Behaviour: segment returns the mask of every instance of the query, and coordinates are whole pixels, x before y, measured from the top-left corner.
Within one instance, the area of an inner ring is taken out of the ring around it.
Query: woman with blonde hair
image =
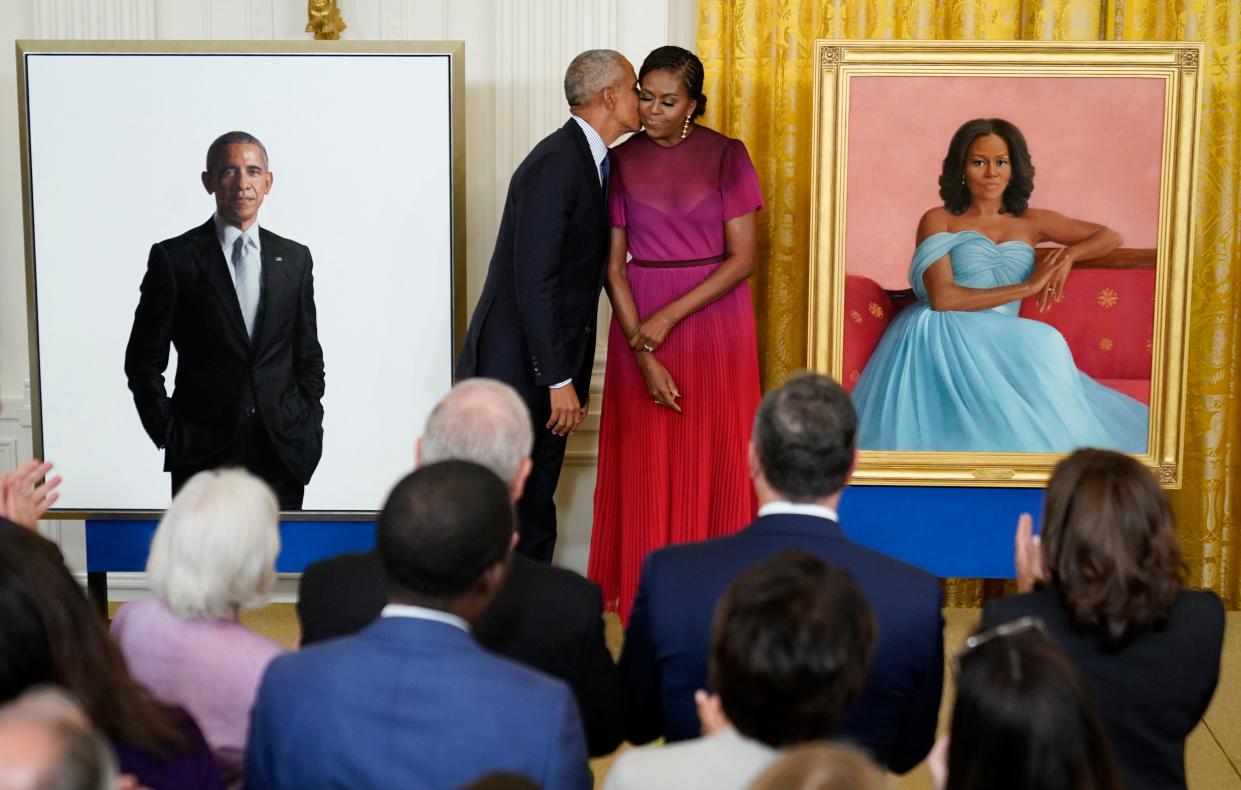
[[[275,583],[274,563],[280,547],[277,500],[266,484],[242,469],[199,472],[179,491],[160,523],[153,540],[147,570],[154,599],[128,603],[121,607],[112,623],[112,630],[132,675],[159,700],[185,708],[201,726],[227,784],[240,787],[250,712],[260,679],[269,662],[283,651],[278,644],[243,627],[238,620],[241,610],[264,606]]]

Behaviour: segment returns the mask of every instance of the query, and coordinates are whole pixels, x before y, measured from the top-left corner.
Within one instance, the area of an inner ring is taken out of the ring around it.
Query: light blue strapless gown
[[[1020,300],[981,311],[935,311],[929,305],[922,274],[938,259],[949,253],[956,284],[974,288],[988,288],[1022,283],[1034,269],[1034,249],[1021,240],[997,243],[977,231],[933,234],[916,247],[908,277],[919,301],[902,311],[890,324],[867,364],[852,394],[860,416],[858,447],[873,450],[1005,452],[1069,452],[1084,445],[1138,454],[1146,451],[1149,412],[1144,404],[1097,382],[1077,369],[1063,336],[1048,324],[1019,317]]]

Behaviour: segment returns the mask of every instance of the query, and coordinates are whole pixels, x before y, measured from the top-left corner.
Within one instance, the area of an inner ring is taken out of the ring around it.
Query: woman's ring
[[[654,348],[651,344],[646,344],[643,346],[643,350],[647,352],[651,352],[655,349]]]

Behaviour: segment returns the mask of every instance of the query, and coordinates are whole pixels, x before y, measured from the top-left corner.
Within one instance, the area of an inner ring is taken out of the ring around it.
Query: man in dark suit
[[[475,637],[484,648],[568,682],[574,693],[583,719],[590,754],[597,757],[614,751],[623,738],[625,690],[605,642],[601,592],[597,586],[569,570],[545,565],[515,553],[506,581],[474,627]],[[531,466],[532,431],[528,409],[512,388],[491,379],[469,379],[460,383],[434,408],[415,450],[418,465],[453,459],[473,461],[488,468],[508,483],[510,498],[519,499]],[[301,577],[297,606],[303,645],[354,633],[376,620],[387,601],[388,581],[377,551],[343,554],[310,564]]]
[[[851,542],[840,528],[835,509],[855,463],[857,416],[849,397],[834,381],[818,374],[799,374],[763,398],[755,418],[750,450],[750,470],[760,505],[758,520],[741,532],[729,537],[665,548],[647,556],[624,644],[620,668],[631,689],[631,717],[627,727],[629,740],[639,743],[664,735],[670,741],[695,737],[700,732],[693,695],[707,686],[707,661],[712,614],[728,583],[746,568],[792,548],[808,552],[849,573],[865,593],[879,627],[872,668],[862,693],[846,716],[838,733],[869,750],[876,760],[895,772],[906,772],[923,759],[933,744],[942,687],[943,657],[939,582],[933,575]]]
[[[244,132],[228,132],[210,145],[201,183],[216,200],[216,213],[204,225],[152,246],[125,357],[125,370],[143,427],[157,446],[165,450],[165,470],[171,473],[173,494],[196,472],[224,465],[242,465],[272,486],[283,510],[301,509],[304,490],[322,456],[324,365],[317,332],[310,250],[257,225],[259,209],[273,182],[266,151],[256,137]],[[163,383],[171,342],[178,354],[175,388],[170,398]]]
[[[457,379],[481,376],[498,379],[515,387],[530,408],[535,427],[534,466],[518,508],[521,535],[517,551],[550,564],[556,539],[555,491],[568,437],[584,419],[593,360],[598,300],[604,281],[611,227],[606,203],[608,174],[607,146],[624,133],[638,130],[636,75],[630,62],[612,50],[590,50],[575,57],[565,75],[565,93],[573,117],[534,148],[513,174],[489,271],[456,367]]]
[[[506,485],[486,468],[464,461],[446,461],[419,468],[396,485],[383,508],[377,526],[378,551],[390,580],[389,600],[379,619],[358,634],[313,645],[275,659],[264,674],[253,709],[246,753],[246,788],[389,787],[457,788],[493,771],[521,773],[546,790],[586,790],[592,783],[580,718],[572,694],[564,683],[483,649],[468,633],[498,589],[508,568],[515,523]]]

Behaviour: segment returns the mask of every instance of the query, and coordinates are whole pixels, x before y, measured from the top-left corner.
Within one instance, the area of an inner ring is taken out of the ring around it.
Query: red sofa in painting
[[[1146,249],[1120,249],[1103,258],[1076,264],[1066,283],[1064,300],[1040,315],[1033,297],[1022,301],[1020,316],[1042,321],[1057,328],[1066,339],[1078,368],[1094,379],[1149,405],[1155,290],[1155,250]],[[912,290],[886,291],[870,278],[849,274],[845,280],[843,385],[851,391],[889,323],[898,312],[915,301]]]

